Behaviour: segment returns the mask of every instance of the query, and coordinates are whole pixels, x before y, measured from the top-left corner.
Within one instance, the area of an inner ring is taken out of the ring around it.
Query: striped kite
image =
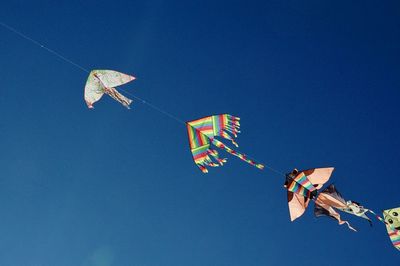
[[[90,73],[85,86],[85,90],[84,97],[88,108],[94,108],[93,105],[96,102],[100,100],[104,93],[110,96],[115,100],[119,102],[124,106],[129,109],[129,105],[131,104],[132,100],[124,96],[117,91],[115,87],[125,84],[135,79],[135,77],[115,71],[109,70],[92,70]]]
[[[400,250],[400,207],[397,208],[385,210],[383,211],[384,221],[386,225],[386,228],[390,238],[393,245],[396,249]]]
[[[224,164],[227,160],[226,158],[220,159],[217,150],[211,148],[212,145],[225,150],[229,153],[262,170],[265,166],[248,158],[245,154],[242,154],[230,148],[215,138],[220,137],[231,141],[233,145],[238,146],[234,139],[240,131],[239,130],[240,124],[239,122],[240,118],[226,114],[222,114],[220,115],[214,115],[191,121],[186,122],[190,147],[194,161],[203,173],[208,173],[207,166],[214,167]]]
[[[287,190],[287,195],[290,215],[291,221],[293,221],[301,216],[305,211],[308,206],[310,200],[315,198],[317,195],[317,190],[321,188],[329,179],[334,169],[332,166],[327,168],[316,168],[307,170],[299,171],[295,169],[290,173],[286,175],[286,181],[284,186]]]

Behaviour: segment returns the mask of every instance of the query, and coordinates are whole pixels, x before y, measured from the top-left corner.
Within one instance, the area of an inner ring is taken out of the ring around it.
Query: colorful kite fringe
[[[238,148],[238,144],[233,140],[239,132],[240,124],[239,122],[240,118],[226,114],[218,115],[210,116],[192,121],[186,123],[187,127],[190,147],[194,161],[203,173],[207,173],[208,171],[207,166],[214,167],[224,164],[227,160],[226,158],[220,159],[218,152],[214,149],[210,148],[211,144],[219,148],[224,149],[229,153],[240,158],[242,160],[260,169],[265,167],[261,164],[250,159],[244,154],[242,154],[228,147],[220,141],[214,138],[217,137],[221,137],[229,140]]]

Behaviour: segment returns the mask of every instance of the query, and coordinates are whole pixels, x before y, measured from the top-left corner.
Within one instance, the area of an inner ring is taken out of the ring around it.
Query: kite
[[[383,212],[384,220],[385,225],[386,223],[386,228],[390,238],[393,245],[396,249],[400,250],[400,207],[397,208],[385,210]]]
[[[341,220],[340,214],[334,208],[349,213],[368,220],[371,226],[372,225],[371,220],[367,217],[365,213],[370,210],[364,208],[358,203],[351,201],[346,202],[338,191],[332,183],[325,189],[320,193],[315,201],[314,213],[316,217],[327,216],[337,220],[340,225],[347,224],[348,228],[354,231],[357,231],[346,221]]]
[[[317,190],[321,188],[329,179],[334,169],[332,166],[327,168],[318,168],[299,171],[295,169],[290,173],[286,175],[286,181],[284,186],[287,190],[288,203],[291,221],[293,221],[301,216],[305,211],[308,206],[310,200],[315,198],[317,195]]]
[[[119,102],[124,106],[129,109],[129,105],[131,104],[132,100],[124,96],[117,91],[115,87],[125,84],[135,79],[135,77],[115,71],[109,70],[92,70],[90,73],[86,83],[85,88],[84,98],[88,107],[92,109],[94,103],[100,100],[104,93],[110,96],[115,100]]]
[[[211,145],[225,150],[229,153],[240,158],[242,160],[260,169],[264,169],[264,165],[256,162],[249,158],[244,154],[242,154],[230,148],[214,137],[219,137],[230,140],[237,148],[238,144],[234,141],[234,137],[236,137],[239,132],[240,124],[239,122],[240,118],[227,114],[223,114],[219,115],[214,115],[191,121],[186,122],[190,147],[193,158],[194,161],[203,173],[208,173],[207,166],[214,167],[221,165],[222,166],[227,160],[226,158],[220,159],[217,150],[211,148]]]

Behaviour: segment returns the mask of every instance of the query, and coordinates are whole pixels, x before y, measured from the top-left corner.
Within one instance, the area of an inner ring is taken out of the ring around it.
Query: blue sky
[[[130,111],[105,96],[93,110],[88,110],[83,100],[83,90],[87,74],[7,30],[0,27],[0,81],[2,85],[0,92],[0,160],[2,171],[0,181],[0,265],[58,266],[165,265],[310,265],[383,265],[397,262],[400,254],[392,247],[383,225],[375,221],[372,228],[363,220],[344,215],[360,232],[354,233],[327,218],[315,218],[311,209],[294,223],[290,222],[282,178],[268,170],[260,171],[227,154],[228,162],[224,167],[210,169],[209,175],[203,175],[192,161],[184,126],[135,100]],[[228,113],[241,117],[242,132],[238,138],[240,150],[281,171],[326,166],[337,167],[331,179],[346,198],[355,200],[376,211],[400,206],[398,167],[400,160],[399,92],[400,78],[400,5],[398,1],[236,1],[14,1],[1,4],[1,20],[87,69],[112,69],[135,75],[138,79],[123,88],[186,121],[213,114]]]

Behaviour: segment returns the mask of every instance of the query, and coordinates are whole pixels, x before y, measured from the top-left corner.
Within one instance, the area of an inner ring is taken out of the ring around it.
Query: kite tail
[[[221,166],[227,161],[226,158],[219,158],[219,155],[217,151],[213,149],[210,149],[209,145],[206,145],[197,150],[192,150],[192,154],[195,162],[196,164],[200,169],[203,173],[208,173],[207,165],[209,167],[217,167],[221,165]]]
[[[325,203],[324,200],[320,199],[323,194],[322,192],[319,197],[315,200],[315,210],[318,208],[323,208],[327,213],[323,215],[326,215],[337,220],[339,225],[341,225],[346,224],[351,231],[352,229],[355,233],[356,232],[358,231],[350,225],[350,223],[344,220],[342,220],[340,215],[329,203]],[[318,218],[317,212],[315,212],[315,213]]]
[[[219,135],[222,137],[231,141],[234,146],[238,147],[238,145],[234,140],[234,138],[236,138],[238,133],[240,133],[240,121],[239,123],[240,118],[238,117],[233,116],[229,115],[224,115],[225,117],[224,125],[222,129],[220,130]],[[230,136],[233,135],[234,137]]]
[[[208,151],[208,155],[209,154],[214,157],[214,159],[218,161],[219,165],[223,165],[227,160],[226,158],[220,159],[217,150],[213,149],[209,149]]]
[[[242,154],[226,146],[226,145],[219,141],[213,138],[212,143],[217,147],[225,150],[229,153],[254,166],[261,170],[264,169],[264,165],[256,162],[248,158],[247,157],[245,154]]]
[[[345,221],[341,221],[343,220],[339,221],[339,223],[340,225],[345,224],[347,225],[349,229],[355,231],[353,232],[357,232],[357,230],[351,226],[349,222]]]
[[[106,88],[105,91],[106,95],[107,94],[115,100],[119,102],[124,106],[129,109],[131,108],[129,106],[132,102],[132,100],[126,97],[120,93],[114,88]]]

